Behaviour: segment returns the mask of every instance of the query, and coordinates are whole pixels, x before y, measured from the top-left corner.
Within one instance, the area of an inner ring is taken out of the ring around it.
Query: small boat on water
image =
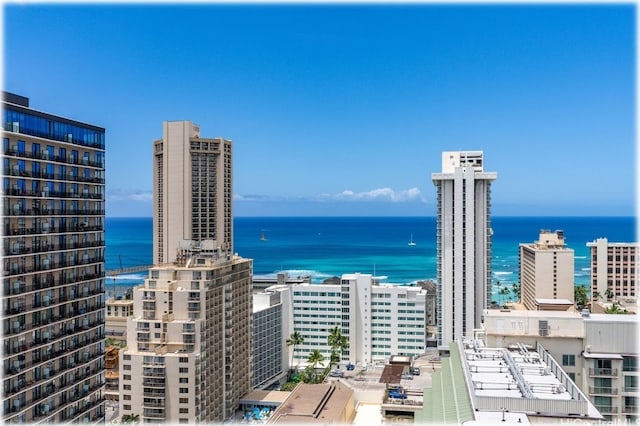
[[[266,237],[264,230],[263,232],[262,230],[260,239],[261,241],[265,241],[267,240]]]
[[[410,240],[408,244],[408,246],[416,246],[416,244],[413,240],[413,234],[411,234]]]

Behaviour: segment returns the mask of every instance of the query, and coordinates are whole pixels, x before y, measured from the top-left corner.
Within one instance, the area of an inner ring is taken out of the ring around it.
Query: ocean
[[[291,277],[311,275],[313,282],[319,283],[327,278],[353,272],[370,273],[380,277],[383,283],[410,284],[420,280],[436,278],[436,217],[236,217],[234,221],[234,250],[243,257],[254,259],[254,276],[274,276],[280,271],[287,271]],[[567,246],[575,251],[575,284],[588,286],[590,278],[589,251],[586,243],[604,236],[612,242],[630,242],[636,240],[636,220],[632,217],[493,217],[492,266],[494,297],[499,303],[516,297],[513,295],[498,295],[499,290],[518,282],[518,244],[536,241],[540,229],[564,230]],[[106,269],[152,264],[152,218],[106,218]],[[129,287],[142,283],[146,272],[107,278],[107,292],[120,295]],[[407,244],[412,240],[416,245]]]

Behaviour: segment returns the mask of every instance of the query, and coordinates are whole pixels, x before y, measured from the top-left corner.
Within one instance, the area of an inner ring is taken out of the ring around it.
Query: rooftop
[[[481,339],[470,339],[455,343],[462,351],[462,361],[473,406],[475,411],[495,411],[506,410],[512,412],[534,413],[532,415],[559,418],[579,418],[602,419],[600,414],[562,369],[539,343],[535,348],[521,343],[510,345],[506,348],[488,348]]]
[[[331,384],[298,384],[281,406],[271,416],[269,423],[319,423],[323,424],[334,423],[343,423],[352,421],[355,413],[354,391],[337,382]]]

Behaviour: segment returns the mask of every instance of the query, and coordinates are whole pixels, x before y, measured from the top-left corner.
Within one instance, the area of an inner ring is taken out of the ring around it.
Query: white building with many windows
[[[317,348],[323,355],[326,360],[330,360],[331,349],[327,342],[330,329],[339,326],[343,335],[348,337],[349,347],[342,355],[342,361],[362,365],[387,360],[392,355],[416,355],[425,352],[426,336],[426,319],[425,308],[427,291],[421,287],[390,284],[378,284],[372,275],[356,273],[342,275],[340,285],[330,284],[298,284],[291,287],[289,303],[292,307],[293,331],[298,331],[304,338],[304,343],[298,345],[293,355],[294,365],[304,365],[310,353]]]
[[[488,306],[491,295],[491,240],[492,234],[490,218],[491,196],[490,185],[497,177],[497,172],[484,172],[483,151],[447,152],[442,152],[442,172],[432,174],[432,180],[437,189],[437,281],[436,285],[437,321],[437,344],[445,348],[451,341],[464,337],[471,337],[474,329],[481,326],[482,311]]]

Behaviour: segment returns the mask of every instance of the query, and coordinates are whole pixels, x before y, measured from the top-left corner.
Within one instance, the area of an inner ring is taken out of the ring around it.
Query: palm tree
[[[308,360],[307,359],[308,363],[312,365],[314,370],[314,378],[316,377],[316,373],[315,370],[318,364],[324,361],[324,357],[320,351],[316,349],[314,351],[310,353]]]
[[[520,285],[516,283],[514,283],[513,282],[511,291],[517,298],[517,300],[520,300],[521,295],[520,292]]]
[[[504,296],[505,296],[509,295],[510,291],[508,287],[504,286],[506,287],[502,287],[499,292],[499,295]],[[502,298],[502,303],[504,303],[504,298]]]
[[[328,338],[328,343],[332,350],[332,363],[334,359],[333,355],[337,352],[339,352],[339,355],[337,361],[340,362],[342,354],[349,346],[348,338],[342,335],[340,327],[336,325],[335,327],[331,329]]]
[[[121,419],[121,423],[139,423],[139,414],[124,414]]]
[[[304,338],[300,333],[299,331],[295,331],[295,332],[291,334],[289,340],[288,338],[286,342],[287,346],[293,346],[293,349],[291,357],[290,370],[290,372],[293,367],[293,358],[296,350],[296,346],[301,344],[304,342]]]
[[[601,298],[601,296],[599,292],[597,291],[596,290],[593,294],[594,299],[597,301]]]
[[[613,292],[611,288],[607,288],[605,294],[606,296],[609,300],[613,298]]]

